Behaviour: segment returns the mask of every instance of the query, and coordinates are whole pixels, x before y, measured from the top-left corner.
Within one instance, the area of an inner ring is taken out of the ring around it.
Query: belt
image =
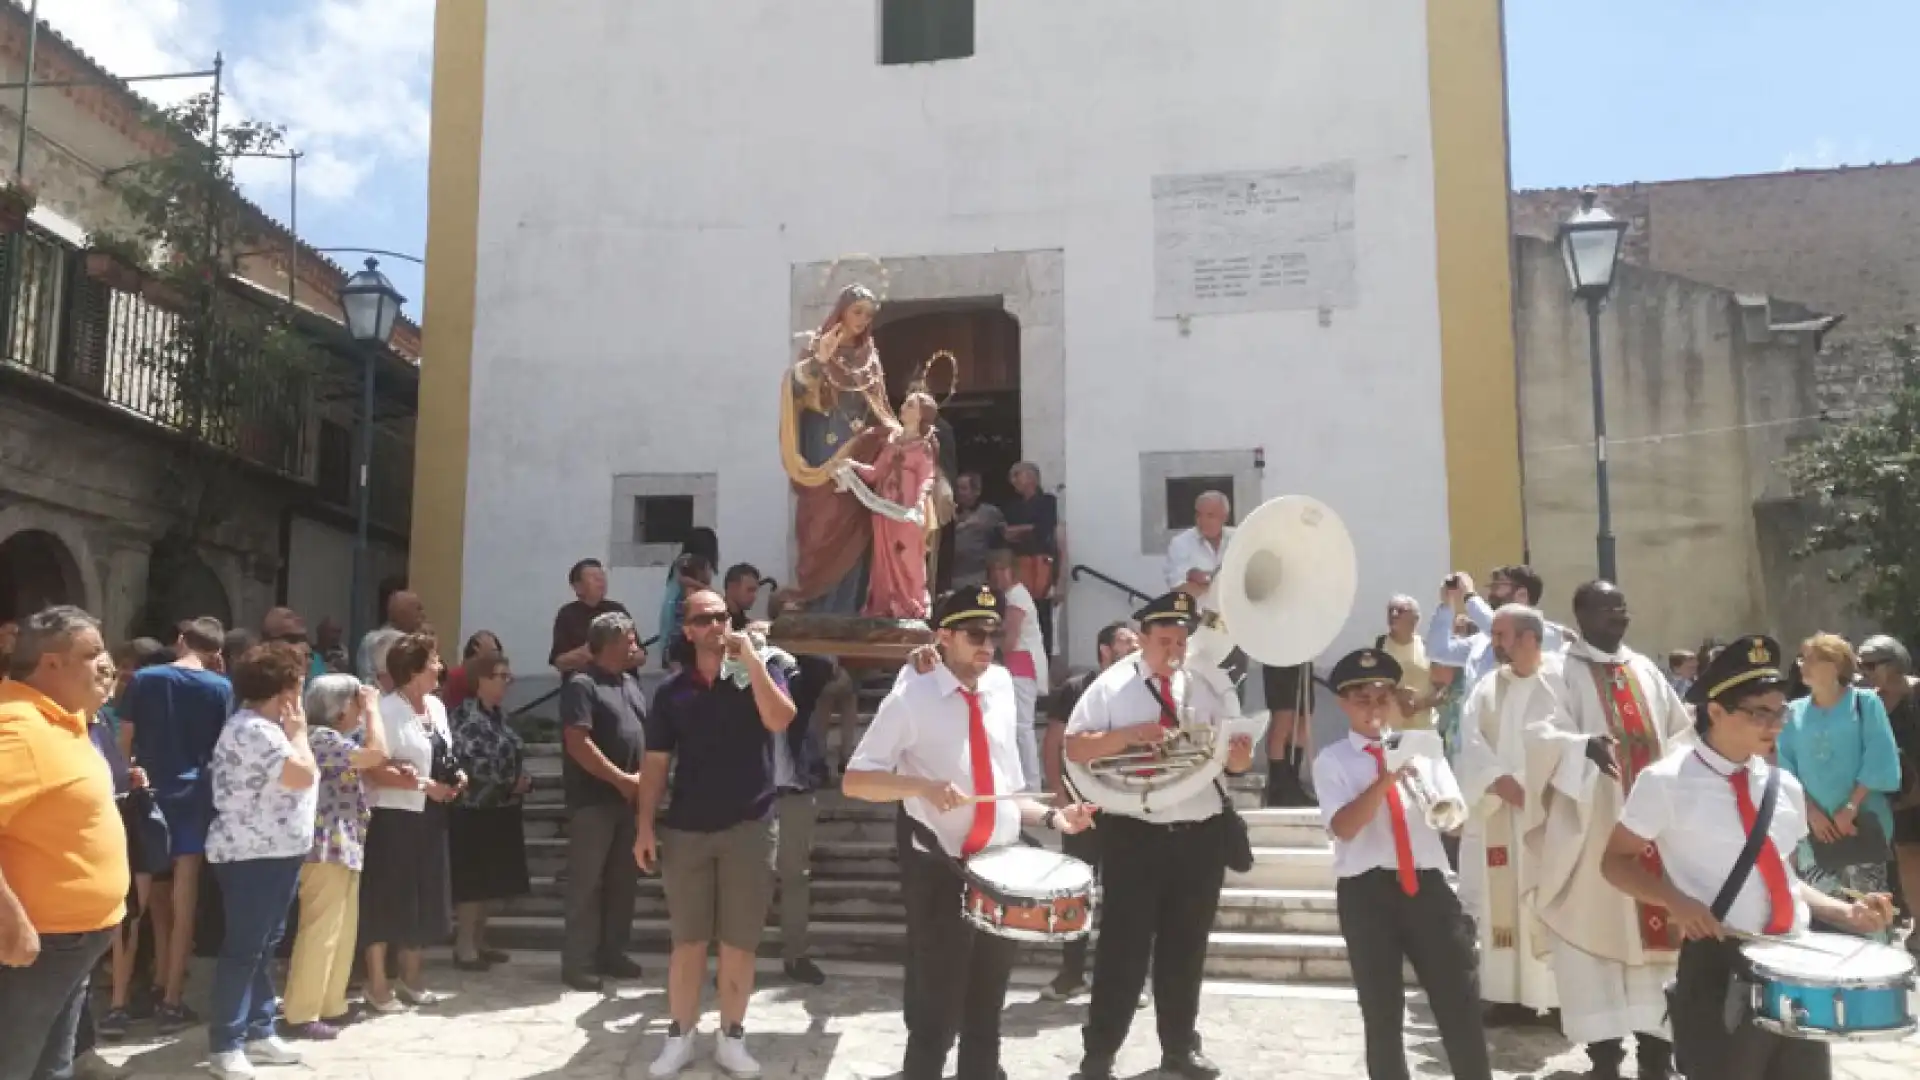
[[[1184,832],[1212,825],[1221,816],[1217,814],[1203,819],[1171,822],[1155,822],[1122,814],[1103,812],[1100,819],[1103,827],[1124,823],[1122,827],[1137,827],[1171,833]]]

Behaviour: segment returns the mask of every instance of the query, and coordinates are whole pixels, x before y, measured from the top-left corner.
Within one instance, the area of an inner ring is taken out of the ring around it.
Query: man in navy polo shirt
[[[718,938],[721,1027],[715,1047],[715,1064],[739,1080],[760,1076],[760,1067],[744,1048],[743,1021],[754,978],[754,960],[774,888],[776,782],[772,739],[784,733],[797,713],[788,689],[790,672],[768,662],[743,633],[731,629],[726,601],[712,590],[699,590],[684,600],[683,629],[692,648],[692,662],[662,684],[646,723],[646,755],[641,778],[635,855],[643,869],[661,865],[673,944],[667,985],[671,1022],[665,1045],[649,1071],[656,1079],[676,1076],[691,1060],[709,942]],[[656,816],[670,766],[674,766],[672,799],[657,835]]]

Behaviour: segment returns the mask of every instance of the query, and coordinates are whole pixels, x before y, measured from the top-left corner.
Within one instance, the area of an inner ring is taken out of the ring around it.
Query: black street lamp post
[[[1612,289],[1622,240],[1628,225],[1596,205],[1597,193],[1590,189],[1582,193],[1583,208],[1562,224],[1558,238],[1574,297],[1585,302],[1588,312],[1598,526],[1597,535],[1598,577],[1617,583],[1616,544],[1612,529],[1603,374],[1600,347],[1600,314]]]
[[[355,536],[352,556],[349,648],[354,648],[369,626],[365,621],[363,599],[368,573],[368,536],[370,513],[370,476],[374,433],[376,372],[380,355],[387,350],[404,299],[378,267],[377,259],[367,258],[364,269],[352,275],[338,292],[349,333],[359,347],[363,375],[355,485]]]

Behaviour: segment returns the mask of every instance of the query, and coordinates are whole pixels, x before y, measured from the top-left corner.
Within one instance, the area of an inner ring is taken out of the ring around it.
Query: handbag
[[[166,873],[172,866],[170,830],[150,788],[135,788],[121,798],[121,811],[129,838],[130,859],[135,873],[153,875]]]
[[[1233,805],[1221,781],[1217,777],[1213,782],[1221,799],[1223,820],[1223,834],[1221,839],[1225,867],[1237,873],[1248,873],[1255,864],[1248,825]]]
[[[1781,769],[1771,768],[1753,823],[1739,856],[1711,906],[1711,912],[1716,921],[1723,921],[1750,875],[1768,836],[1768,830],[1777,804]],[[1749,986],[1737,971],[1730,977],[1722,1011],[1727,1031],[1732,1032],[1745,1022],[1751,998]],[[1684,1003],[1677,999],[1678,978],[1667,981],[1664,988],[1669,1022],[1682,1011]],[[1677,1062],[1683,1074],[1690,1074],[1685,1062]]]
[[[1878,817],[1863,807],[1855,816],[1855,834],[1824,843],[1809,836],[1809,845],[1815,866],[1826,873],[1837,874],[1850,867],[1865,865],[1883,865],[1893,859],[1891,846]],[[1856,728],[1862,741],[1863,757],[1865,752],[1859,690],[1853,690],[1851,699]]]

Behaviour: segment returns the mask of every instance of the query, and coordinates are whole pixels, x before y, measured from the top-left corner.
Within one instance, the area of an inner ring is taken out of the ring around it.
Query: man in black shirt
[[[751,611],[758,598],[761,576],[756,567],[746,563],[739,563],[728,568],[723,580],[724,598],[728,608],[730,625],[735,630],[743,632],[753,620]]]
[[[598,991],[600,976],[638,978],[641,967],[627,956],[637,883],[634,806],[646,744],[644,698],[633,672],[642,657],[632,620],[623,612],[609,611],[590,620],[586,640],[589,663],[566,678],[560,701],[564,757],[563,778],[568,816],[568,869],[562,978],[572,989]]]
[[[593,659],[588,645],[589,626],[598,616],[611,612],[631,616],[621,603],[607,598],[608,582],[606,571],[598,559],[587,558],[579,561],[570,568],[568,580],[577,598],[557,610],[553,625],[549,664],[565,675],[585,668]],[[635,668],[644,664],[646,653],[642,647]]]
[[[1089,685],[1114,663],[1139,649],[1139,638],[1129,622],[1121,621],[1102,628],[1097,635],[1098,670],[1084,672],[1067,679],[1041,702],[1040,713],[1045,722],[1043,754],[1047,788],[1057,806],[1067,806],[1079,801],[1066,793],[1063,775],[1063,750],[1066,725],[1078,701]],[[1062,967],[1054,980],[1040,992],[1044,1000],[1066,1000],[1087,990],[1085,974],[1088,941],[1087,937],[1064,945]],[[1097,867],[1099,860],[1099,833],[1097,829],[1062,836],[1062,852]]]
[[[744,1048],[743,1019],[753,987],[755,957],[774,889],[776,770],[772,740],[783,736],[797,713],[787,685],[792,673],[781,660],[771,661],[742,633],[731,628],[726,600],[709,589],[687,595],[682,620],[693,660],[660,686],[647,725],[647,751],[641,783],[635,856],[646,869],[660,861],[673,944],[668,981],[670,1024],[662,1051],[649,1070],[652,1078],[674,1077],[691,1059],[710,942],[719,941],[720,1028],[714,1052],[715,1063],[731,1076],[759,1076],[760,1068]],[[673,774],[671,799],[657,839],[655,820],[671,766]]]

